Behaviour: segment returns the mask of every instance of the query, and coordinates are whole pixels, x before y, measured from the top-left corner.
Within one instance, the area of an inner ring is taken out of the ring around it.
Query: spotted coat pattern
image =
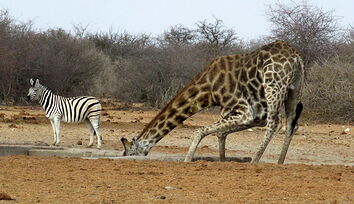
[[[197,147],[202,138],[215,132],[219,138],[220,159],[225,160],[225,139],[228,134],[255,126],[267,126],[263,142],[252,162],[258,162],[275,132],[279,127],[279,114],[281,107],[285,109],[287,133],[278,163],[283,163],[292,137],[297,120],[300,115],[302,108],[300,100],[304,74],[303,62],[297,51],[284,41],[276,41],[248,53],[222,56],[215,59],[171,100],[160,112],[144,129],[139,136],[130,141],[122,137],[124,149],[124,155],[147,155],[151,148],[179,124],[204,108],[212,106],[219,106],[222,119],[211,125],[198,129],[193,136],[193,140],[186,157],[184,161],[191,161]]]

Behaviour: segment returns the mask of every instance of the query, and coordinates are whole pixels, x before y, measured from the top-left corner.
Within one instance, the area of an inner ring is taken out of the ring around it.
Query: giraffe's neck
[[[191,116],[195,114],[201,110],[207,107],[212,105],[212,101],[211,97],[210,90],[200,89],[200,84],[197,82],[200,81],[201,77],[196,77],[196,79],[190,84],[183,89],[171,100],[159,114],[148,124],[137,138],[137,142],[139,143],[139,147],[143,149],[142,151],[147,154],[153,146],[171,131],[178,125]]]

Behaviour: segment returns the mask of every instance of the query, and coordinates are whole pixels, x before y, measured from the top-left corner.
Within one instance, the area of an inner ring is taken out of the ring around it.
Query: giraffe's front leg
[[[202,139],[203,138],[206,136],[203,132],[202,130],[197,130],[197,131],[194,136],[191,144],[187,154],[185,158],[184,162],[191,162],[196,150],[198,145]]]
[[[225,144],[226,138],[228,134],[226,133],[221,133],[217,135],[218,139],[219,149],[219,160],[221,161],[225,161]]]
[[[220,120],[210,126],[198,129],[193,138],[193,140],[188,152],[186,156],[184,162],[188,162],[192,161],[193,156],[200,141],[206,136],[213,133],[221,133],[222,136],[219,141],[220,141],[220,146],[219,148],[221,159],[225,159],[225,139],[227,134],[245,129],[252,123],[253,119],[250,114],[244,114],[233,115],[226,118]],[[243,115],[244,115],[246,119],[241,120],[241,119]]]

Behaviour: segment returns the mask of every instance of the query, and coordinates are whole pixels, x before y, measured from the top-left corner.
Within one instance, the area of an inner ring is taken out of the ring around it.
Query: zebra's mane
[[[50,92],[51,93],[55,94],[55,92],[51,89],[41,84],[39,84],[41,88]]]
[[[77,96],[65,97],[58,94],[50,88],[46,86],[39,83],[39,87],[43,89],[45,91],[47,91],[51,93],[52,94],[62,97],[69,99],[73,99],[80,98],[80,96]],[[35,80],[36,82],[36,79]]]
[[[51,93],[52,94],[56,95],[60,97],[62,97],[68,99],[73,99],[80,98],[80,96],[74,96],[68,97],[60,95],[56,93],[51,89],[41,84],[40,83],[40,87],[44,89],[42,90],[45,90]]]

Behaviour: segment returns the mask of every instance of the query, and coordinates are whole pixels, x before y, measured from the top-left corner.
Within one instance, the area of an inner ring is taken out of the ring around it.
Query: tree
[[[136,35],[125,32],[118,33],[111,31],[107,33],[103,33],[89,34],[88,33],[87,38],[95,44],[96,48],[102,51],[106,54],[111,57],[112,60],[115,60],[121,57],[134,56],[139,55],[146,49],[153,46],[152,38],[146,34],[138,34]]]
[[[293,5],[289,6],[279,3],[275,4],[275,6],[269,6],[269,10],[267,13],[268,19],[272,24],[272,34],[271,38],[278,39],[290,42],[293,45],[299,50],[306,64],[310,64],[313,62],[318,61],[324,58],[327,58],[333,55],[336,47],[335,41],[338,37],[339,31],[337,24],[337,18],[333,15],[333,11],[325,11],[315,6],[311,5],[306,1],[301,2],[303,3],[298,4],[293,1]]]
[[[234,29],[229,29],[224,25],[222,20],[215,18],[215,22],[211,23],[206,21],[207,20],[200,21],[197,23],[197,27],[196,31],[198,35],[199,41],[206,44],[208,48],[212,50],[214,56],[218,56],[225,49],[232,47],[232,46],[235,42],[237,38]]]
[[[168,47],[169,45],[177,47],[185,45],[191,45],[194,41],[196,36],[194,31],[182,25],[178,24],[178,25],[173,26],[168,30],[164,32],[161,38],[160,42],[163,44],[167,44]]]

